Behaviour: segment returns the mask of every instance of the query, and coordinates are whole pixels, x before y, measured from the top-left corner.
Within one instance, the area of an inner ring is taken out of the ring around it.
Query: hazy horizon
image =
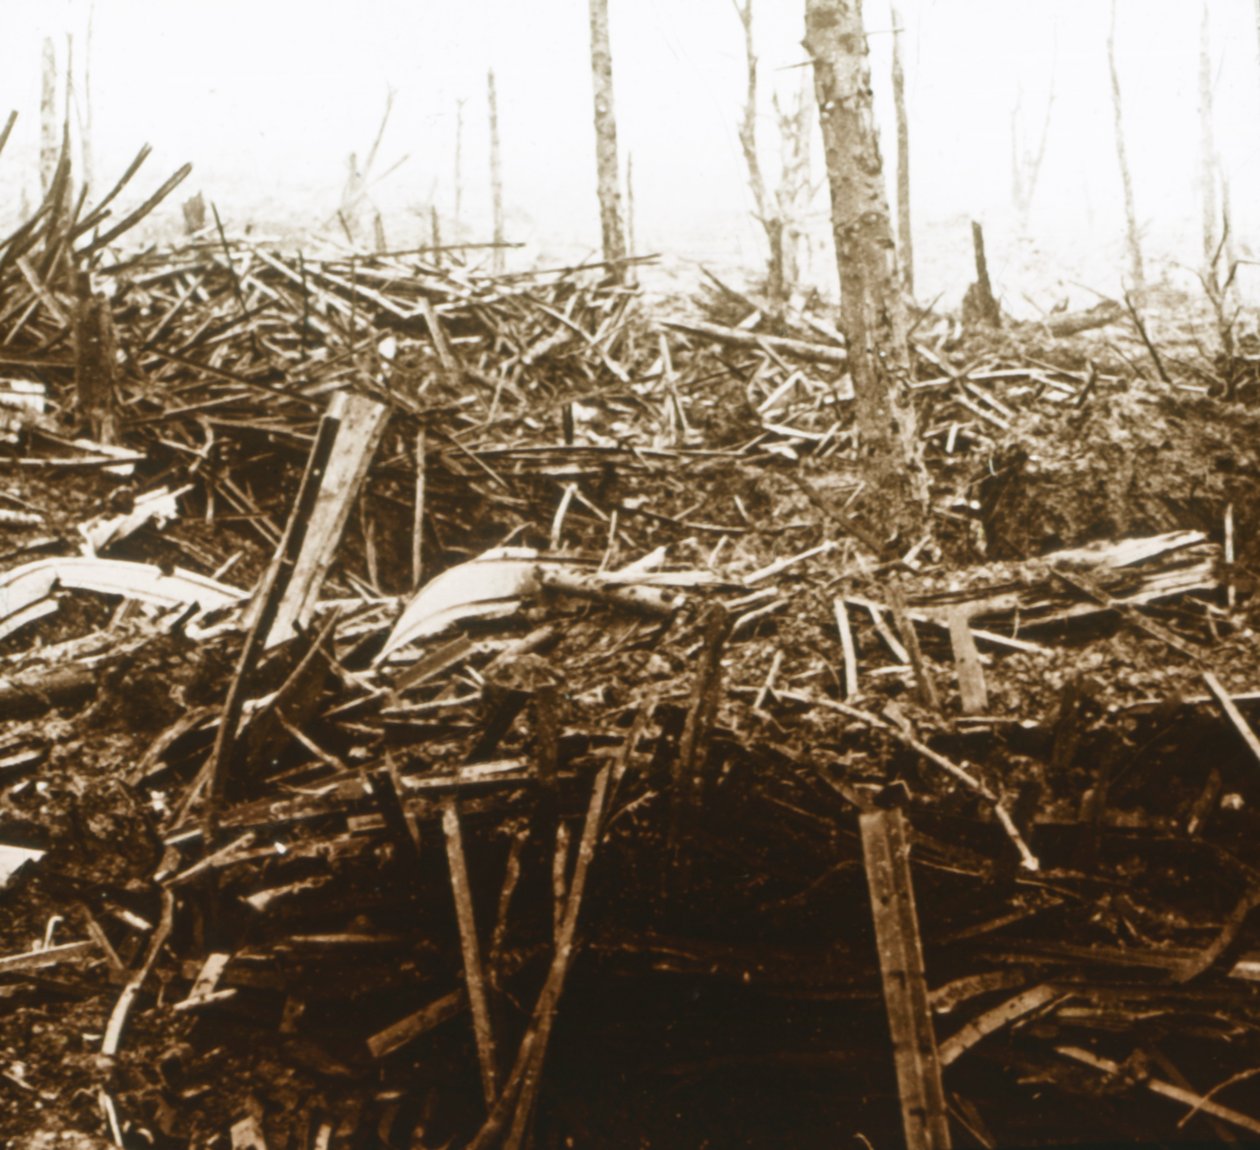
[[[594,251],[598,243],[586,4],[584,0],[376,1],[352,10],[328,3],[124,0],[96,4],[88,56],[89,0],[6,0],[0,51],[0,105],[21,115],[0,170],[11,204],[35,194],[41,50],[44,37],[53,35],[63,70],[69,31],[74,33],[74,76],[82,113],[89,82],[95,184],[107,187],[146,140],[155,148],[138,187],[146,191],[186,160],[195,164],[192,178],[162,210],[178,218],[178,201],[199,189],[234,226],[313,225],[334,218],[352,151],[364,161],[392,88],[395,102],[371,176],[388,175],[371,188],[392,245],[425,241],[430,205],[453,227],[457,107],[464,111],[461,235],[482,240],[490,236],[485,76],[493,67],[498,83],[509,238],[530,244],[529,253]],[[998,280],[1024,281],[1016,266],[1043,264],[1049,277],[1079,275],[1110,291],[1124,270],[1123,217],[1106,62],[1109,5],[1087,0],[906,0],[900,5],[905,35],[919,295],[959,295],[968,275],[966,220],[985,221]],[[633,156],[637,247],[756,271],[764,259],[737,135],[745,84],[742,31],[730,0],[611,2],[620,156]],[[1201,5],[1183,0],[1119,0],[1117,47],[1137,208],[1152,261],[1200,259],[1198,52]],[[1241,248],[1260,247],[1260,53],[1252,0],[1207,0],[1212,25],[1215,147],[1230,191],[1234,236]],[[770,95],[789,99],[809,77],[801,42],[803,1],[753,3],[762,80],[761,145],[772,186],[779,151]],[[889,190],[895,175],[889,76],[893,17],[883,1],[864,5]],[[1011,202],[1012,134],[1032,153],[1053,92],[1045,154],[1024,244]],[[832,283],[824,188],[814,199],[814,277]]]

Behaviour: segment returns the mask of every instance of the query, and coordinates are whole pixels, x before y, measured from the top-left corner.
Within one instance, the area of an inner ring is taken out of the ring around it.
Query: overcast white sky
[[[186,159],[196,166],[191,182],[237,223],[327,218],[336,208],[349,152],[367,153],[392,86],[397,98],[376,169],[408,159],[374,191],[396,243],[418,242],[430,201],[448,216],[453,208],[456,106],[464,100],[464,217],[474,235],[488,234],[485,72],[497,71],[510,231],[547,248],[597,243],[586,0],[164,0],[96,0],[90,68],[97,183],[107,183],[146,140],[156,148],[146,174],[153,184]],[[1043,252],[1076,252],[1121,266],[1122,215],[1105,59],[1107,5],[1103,0],[902,0],[908,62],[916,231],[929,289],[949,279],[966,217],[985,219],[1000,260],[1010,237],[1011,113],[1018,98],[1027,148],[1034,145],[1051,87],[1056,98],[1031,228]],[[634,154],[639,246],[754,264],[761,258],[736,133],[744,85],[742,33],[729,0],[611,0],[617,105],[623,157]],[[1139,213],[1152,245],[1192,262],[1199,244],[1197,73],[1201,0],[1119,0],[1119,49]],[[1217,145],[1232,193],[1236,235],[1260,242],[1260,65],[1253,0],[1207,0],[1212,26]],[[89,0],[0,0],[0,107],[20,110],[20,129],[0,164],[0,190],[33,185],[41,42],[51,33],[64,60],[66,32],[74,30],[77,83],[83,86]],[[803,0],[754,0],[765,93],[764,150],[772,158],[776,145],[769,93],[789,93],[809,75],[800,67]],[[866,0],[886,162],[893,154],[887,81],[892,24],[887,0]]]

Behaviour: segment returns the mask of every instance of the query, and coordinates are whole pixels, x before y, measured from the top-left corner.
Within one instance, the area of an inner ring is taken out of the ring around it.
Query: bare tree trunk
[[[456,134],[454,164],[454,207],[452,225],[453,234],[457,242],[460,237],[462,217],[463,177],[463,161],[464,99],[459,99],[457,103]]]
[[[1046,152],[1056,89],[1057,67],[1057,35],[1056,31],[1050,81],[1050,87],[1040,132],[1035,152],[1024,152],[1019,137],[1018,125],[1022,100],[1022,86],[1018,91],[1015,107],[1011,116],[1011,138],[1013,173],[1012,189],[1020,233],[1025,237],[1029,233],[1032,204]]]
[[[359,167],[357,153],[351,152],[347,160],[347,173],[341,196],[340,217],[342,226],[350,242],[354,244],[358,242],[360,231],[359,216],[365,193],[365,174]]]
[[[41,191],[46,197],[51,188],[58,164],[62,135],[57,115],[57,70],[55,46],[51,37],[46,37],[43,42],[40,114],[40,139],[39,164]]]
[[[782,216],[771,208],[759,160],[756,132],[758,89],[758,62],[755,50],[752,19],[752,0],[732,0],[744,30],[747,83],[745,105],[739,129],[739,137],[748,173],[756,217],[765,232],[769,249],[768,256],[766,293],[773,301],[780,302],[785,298],[788,286],[784,275],[783,244],[784,227]]]
[[[504,251],[505,235],[503,215],[503,197],[497,100],[494,72],[490,70],[488,74],[488,99],[490,138],[490,164],[493,222],[493,241],[495,245],[492,258],[492,268],[495,273],[501,273],[504,269]]]
[[[624,277],[624,266],[616,261],[625,260],[626,243],[621,214],[620,195],[620,170],[618,158],[608,8],[608,0],[590,0],[591,57],[594,99],[594,118],[596,137],[597,183],[604,260],[612,264],[611,272],[618,280]]]
[[[626,233],[627,255],[633,259],[637,251],[637,245],[635,231],[635,206],[633,168],[633,156],[631,152],[627,157],[625,185],[626,189]],[[635,270],[633,265],[629,265],[627,269],[626,282],[635,283]]]
[[[1203,254],[1205,267],[1211,267],[1218,239],[1217,234],[1215,175],[1216,163],[1213,123],[1213,101],[1211,55],[1210,8],[1205,2],[1202,9],[1199,63],[1199,108],[1201,135],[1200,186],[1202,200]]]
[[[806,48],[813,61],[816,92],[831,194],[833,230],[841,289],[841,318],[855,394],[855,411],[860,438],[859,453],[873,516],[890,538],[904,546],[928,526],[928,483],[912,409],[899,391],[910,367],[890,219],[874,116],[869,64],[860,0],[806,0]]]
[[[1116,152],[1121,174],[1126,222],[1130,277],[1134,287],[1140,289],[1145,286],[1144,268],[1134,198],[1132,178],[1128,161],[1123,122],[1121,92],[1115,50],[1116,0],[1112,0],[1111,7],[1107,49],[1115,127]]]
[[[785,112],[775,96],[774,105],[780,140],[782,174],[776,196],[779,217],[783,223],[782,246],[783,282],[788,293],[800,282],[802,271],[802,251],[807,247],[807,232],[806,223],[813,191],[811,175],[811,117],[814,101],[808,77],[804,77],[795,99],[795,106]]]
[[[892,79],[897,131],[897,191],[899,260],[905,292],[914,296],[913,245],[911,222],[908,119],[906,107],[903,47],[904,25],[899,11],[895,5],[892,9],[892,21],[894,25]]]
[[[94,160],[92,144],[93,109],[92,104],[91,67],[94,40],[95,6],[94,2],[89,5],[89,11],[84,50],[82,109],[80,119],[80,136],[81,158],[83,170],[82,175],[84,186],[91,188],[94,184]]]

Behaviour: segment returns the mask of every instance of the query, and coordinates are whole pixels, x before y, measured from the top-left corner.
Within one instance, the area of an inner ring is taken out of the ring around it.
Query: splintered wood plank
[[[329,403],[328,418],[337,420],[336,436],[309,515],[304,523],[293,523],[290,530],[302,532],[301,543],[281,600],[267,634],[266,647],[271,647],[291,637],[298,627],[306,627],[313,616],[322,586],[336,553],[343,531],[387,423],[389,408],[366,397],[337,392]]]
[[[475,917],[462,840],[462,833],[457,809],[453,800],[445,800],[442,809],[442,820],[464,965],[467,992],[472,1014],[484,1095],[487,1108],[492,1109],[498,1096],[498,1079],[496,1047],[488,1005]]]
[[[987,689],[979,654],[966,612],[960,608],[949,612],[948,620],[950,636],[958,677],[963,713],[970,715],[983,714],[988,708]]]
[[[868,811],[860,816],[860,828],[887,1014],[889,1021],[906,1141],[908,1150],[946,1150],[951,1145],[939,1058],[930,1011],[909,863],[909,846],[904,815],[896,809]]]

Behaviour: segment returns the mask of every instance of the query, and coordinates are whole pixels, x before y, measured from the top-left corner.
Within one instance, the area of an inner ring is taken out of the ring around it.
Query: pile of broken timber
[[[632,295],[588,268],[498,279],[408,256],[300,258],[222,237],[90,267],[114,328],[106,381],[83,400],[74,301],[54,285],[8,280],[6,336],[23,357],[8,385],[16,519],[3,582],[3,828],[30,852],[4,896],[14,910],[62,915],[63,925],[0,957],[5,995],[28,1009],[68,986],[99,1010],[89,1034],[96,1123],[118,1143],[348,1146],[370,1136],[418,1145],[810,1143],[811,1123],[924,1145],[1162,1136],[1181,1122],[1198,1135],[1257,1131],[1256,854],[1247,790],[1260,748],[1249,724],[1238,599],[1219,545],[1195,530],[1094,545],[941,578],[920,554],[886,567],[828,519],[784,526],[693,518],[711,465],[722,482],[808,454],[843,462],[851,431],[838,344],[685,321],[655,329]],[[942,360],[929,432],[948,449],[997,431],[1007,384],[1044,403],[1075,388],[1056,368],[959,369]],[[57,1067],[30,1050],[20,1077],[55,1095]],[[47,475],[77,477],[54,517]],[[715,388],[718,379],[746,393],[736,421]],[[1063,675],[1081,658],[1127,674]],[[130,825],[129,843],[93,829]]]

